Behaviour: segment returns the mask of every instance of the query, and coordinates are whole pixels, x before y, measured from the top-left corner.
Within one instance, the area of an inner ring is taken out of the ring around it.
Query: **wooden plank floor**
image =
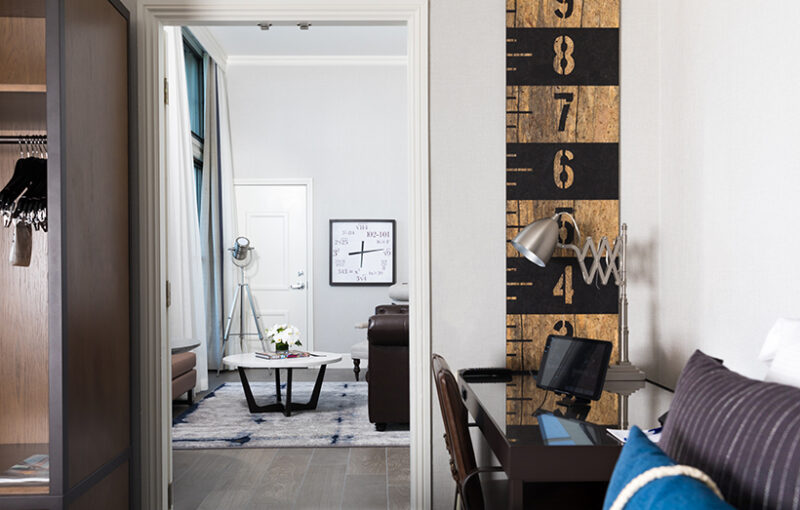
[[[294,448],[260,449],[183,450],[174,452],[174,510],[271,509],[311,509],[396,510],[409,508],[409,448]]]
[[[409,448],[298,448],[190,450],[174,450],[174,510],[183,510],[318,509],[374,510],[379,509],[397,510],[409,508],[410,495],[409,474]],[[224,371],[219,376],[209,371],[209,388],[213,389],[224,382],[240,382],[238,372]],[[354,381],[354,375],[350,369],[331,369],[326,374],[325,381]],[[274,381],[273,372],[265,370],[247,370],[250,381]],[[295,370],[294,381],[314,381],[317,370]],[[182,404],[173,404],[173,414],[177,415],[188,407]],[[202,399],[208,391],[198,393],[198,399]]]

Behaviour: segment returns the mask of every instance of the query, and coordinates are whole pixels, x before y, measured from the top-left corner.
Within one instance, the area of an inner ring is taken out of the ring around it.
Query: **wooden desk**
[[[533,497],[525,485],[540,482],[599,482],[604,483],[609,480],[621,448],[619,444],[605,432],[606,428],[620,428],[620,424],[630,419],[632,424],[647,428],[659,425],[656,418],[667,411],[673,394],[651,383],[634,382],[628,383],[616,382],[609,392],[603,391],[607,402],[619,399],[617,406],[625,416],[591,413],[586,421],[567,421],[582,429],[586,437],[580,437],[576,444],[549,444],[543,435],[538,419],[538,413],[565,412],[564,408],[556,404],[556,399],[537,388],[530,372],[513,373],[512,382],[465,382],[459,372],[459,383],[462,399],[504,470],[509,480],[509,505],[514,509],[531,507],[533,502],[525,499]],[[523,419],[516,415],[519,409],[518,402],[520,397],[530,402]],[[525,388],[525,397],[520,396],[519,388]],[[599,418],[607,421],[595,421]]]

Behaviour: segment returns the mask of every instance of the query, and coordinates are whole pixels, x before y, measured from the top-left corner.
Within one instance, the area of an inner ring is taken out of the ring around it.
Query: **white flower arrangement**
[[[292,345],[298,346],[302,345],[300,338],[300,331],[294,326],[287,324],[275,324],[267,330],[266,334],[271,343],[276,344],[276,348],[287,348]]]

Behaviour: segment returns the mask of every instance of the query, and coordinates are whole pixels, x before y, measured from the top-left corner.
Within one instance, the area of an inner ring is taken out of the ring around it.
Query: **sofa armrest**
[[[368,340],[371,345],[392,346],[408,346],[409,336],[409,319],[408,315],[398,314],[386,314],[370,316],[368,330]]]
[[[403,314],[407,315],[409,312],[409,305],[405,304],[385,304],[376,306],[375,311],[375,315],[394,314]]]

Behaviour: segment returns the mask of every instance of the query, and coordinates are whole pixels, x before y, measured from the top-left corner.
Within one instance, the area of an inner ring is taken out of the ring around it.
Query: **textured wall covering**
[[[507,130],[507,235],[508,241],[533,220],[567,210],[575,217],[581,234],[598,241],[603,235],[613,239],[619,231],[619,42],[620,0],[507,0]],[[618,359],[618,287],[585,284],[572,251],[558,250],[546,268],[540,268],[520,256],[509,243],[507,247],[507,366],[517,369],[536,369],[548,334],[564,334],[612,341],[615,347],[611,360]],[[510,384],[509,389],[509,422],[526,423],[543,396],[541,390]],[[605,394],[589,416],[612,423],[616,420],[618,398]],[[583,243],[571,222],[561,222],[561,243]]]

